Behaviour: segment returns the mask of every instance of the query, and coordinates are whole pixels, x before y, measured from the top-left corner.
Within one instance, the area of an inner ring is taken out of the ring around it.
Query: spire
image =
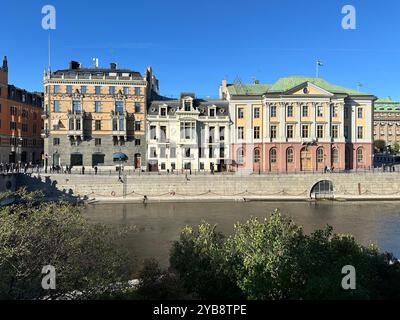
[[[2,67],[4,71],[8,71],[8,65],[7,56],[4,56],[3,60],[3,64]]]

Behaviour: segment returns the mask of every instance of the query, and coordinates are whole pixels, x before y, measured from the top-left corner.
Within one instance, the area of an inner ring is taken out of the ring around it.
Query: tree
[[[104,290],[113,283],[130,280],[132,264],[127,254],[119,249],[115,244],[121,233],[101,225],[88,223],[80,212],[81,208],[64,202],[54,203],[35,203],[39,194],[28,194],[22,190],[12,195],[18,201],[13,205],[0,207],[0,299],[34,299],[46,296],[55,297],[78,290],[88,294],[93,294],[93,290]],[[48,265],[54,266],[56,271],[56,290],[49,292],[43,290],[41,285],[42,275],[42,268]]]
[[[395,142],[392,148],[392,149],[395,154],[398,154],[400,151],[400,147],[399,143]]]
[[[248,299],[381,299],[399,299],[400,295],[397,286],[400,280],[400,263],[390,254],[381,254],[375,246],[364,247],[358,244],[352,236],[334,234],[332,228],[328,226],[323,230],[318,230],[308,235],[290,219],[275,211],[270,218],[263,221],[253,218],[246,222],[235,224],[233,236],[226,238],[208,224],[201,224],[196,232],[191,227],[184,230],[179,241],[175,243],[171,256],[171,264],[182,277],[188,289],[195,295],[202,298],[226,298],[226,294],[234,288],[236,297],[244,297]],[[348,265],[354,266],[356,270],[356,290],[344,290],[341,285],[343,277],[342,268]]]
[[[386,148],[386,142],[383,140],[375,140],[374,143],[374,148],[379,152],[384,152]]]

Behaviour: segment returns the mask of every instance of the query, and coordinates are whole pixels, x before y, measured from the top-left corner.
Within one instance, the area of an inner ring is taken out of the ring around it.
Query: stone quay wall
[[[65,197],[92,201],[107,202],[126,202],[161,201],[262,201],[307,201],[312,200],[312,189],[318,182],[326,180],[331,181],[333,185],[333,191],[332,198],[339,200],[400,200],[400,173],[378,173],[342,173],[322,174],[252,175],[248,176],[228,175],[181,176],[165,175],[161,176],[157,175],[127,176],[120,179],[116,176],[45,174],[19,175],[17,179],[17,187],[25,187],[29,190],[42,190],[49,199],[56,199]]]

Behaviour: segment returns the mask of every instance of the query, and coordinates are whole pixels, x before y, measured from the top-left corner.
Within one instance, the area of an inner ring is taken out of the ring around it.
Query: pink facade
[[[373,148],[372,144],[330,143],[322,143],[310,145],[305,145],[298,143],[261,143],[259,144],[235,144],[231,145],[231,157],[237,163],[232,169],[258,172],[292,172],[309,171],[314,172],[318,171],[322,172],[327,168],[334,170],[344,170],[367,169],[372,168],[372,162]]]

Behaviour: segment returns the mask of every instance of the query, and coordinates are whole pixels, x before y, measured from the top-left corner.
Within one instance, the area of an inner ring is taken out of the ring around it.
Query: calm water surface
[[[284,213],[292,217],[296,223],[303,226],[305,231],[309,232],[327,225],[333,226],[336,233],[352,233],[362,244],[376,243],[382,250],[392,252],[399,258],[400,254],[400,203],[392,202],[367,202],[321,203],[317,204],[298,202],[259,202],[239,203],[229,202],[227,203],[158,203],[145,205],[141,204],[104,204],[90,205],[85,209],[84,214],[90,221],[102,223],[111,226],[135,226],[136,230],[129,233],[121,245],[126,246],[139,261],[148,258],[156,258],[164,266],[168,265],[169,251],[173,242],[179,238],[180,230],[187,225],[196,225],[204,221],[214,224],[218,224],[218,229],[226,234],[230,234],[233,230],[233,224],[239,221],[243,222],[252,216],[263,218],[268,216],[275,209],[279,209]]]

